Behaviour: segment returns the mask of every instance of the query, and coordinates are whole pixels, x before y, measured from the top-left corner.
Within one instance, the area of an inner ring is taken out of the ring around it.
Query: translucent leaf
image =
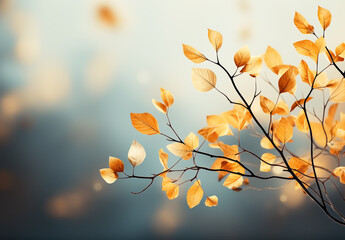
[[[217,79],[215,73],[208,69],[194,68],[192,70],[192,81],[193,85],[198,91],[202,92],[206,92],[212,89],[216,86]]]
[[[159,134],[160,132],[157,120],[149,113],[131,113],[130,115],[133,127],[138,131],[144,134],[150,135]]]
[[[207,60],[207,58],[201,53],[194,48],[190,46],[183,44],[182,43],[183,47],[183,51],[185,56],[190,60],[195,63],[201,63]]]
[[[199,145],[199,140],[197,136],[192,132],[190,132],[188,136],[184,139],[186,140],[184,141],[187,146],[192,150],[198,147]]]
[[[192,152],[190,148],[186,145],[182,143],[174,143],[167,145],[168,150],[172,153],[177,156],[182,157],[182,159],[187,160],[191,158],[192,156]]]
[[[118,174],[115,172],[110,168],[103,168],[105,169],[100,169],[100,173],[102,177],[105,181],[106,183],[110,184],[114,183],[117,179],[118,178]]]
[[[166,90],[162,88],[161,89],[161,97],[164,103],[167,107],[170,107],[174,102],[174,98],[170,91]]]
[[[164,169],[168,169],[167,162],[168,162],[168,158],[169,158],[168,154],[163,151],[163,149],[160,149],[159,152],[159,158],[161,163],[164,168]]]
[[[326,30],[330,24],[331,22],[332,17],[330,12],[326,9],[319,6],[318,7],[318,18],[321,25],[324,30]]]
[[[250,61],[251,57],[249,49],[247,46],[245,46],[238,50],[234,56],[234,61],[237,67],[240,67],[245,65]]]
[[[213,196],[207,197],[207,198],[205,202],[205,206],[210,207],[217,206],[218,204],[218,197],[214,195]]]
[[[312,99],[314,98],[312,97],[308,97],[307,101],[305,98],[299,99],[301,100],[296,101],[292,104],[290,112],[291,111],[292,111],[298,106],[303,106],[305,101],[307,102],[311,100]]]
[[[203,195],[203,190],[201,187],[201,185],[200,180],[197,180],[189,189],[187,193],[187,203],[190,208],[193,208],[199,204],[202,199]]]
[[[276,158],[276,156],[270,153],[265,153],[261,156],[262,162],[261,160],[260,171],[265,172],[269,172],[271,169],[271,165],[269,164],[273,164]]]
[[[259,56],[255,57],[252,57],[248,63],[242,68],[241,72],[245,72],[251,75],[252,76],[256,77],[260,72],[262,67],[262,58]]]
[[[161,103],[154,99],[152,99],[152,102],[156,109],[163,113],[164,114],[166,114],[167,110],[166,104],[165,106],[163,103]]]
[[[142,163],[144,160],[146,156],[146,153],[144,148],[140,143],[135,140],[132,143],[128,153],[128,159],[133,166],[134,167]]]
[[[219,32],[212,30],[208,29],[208,37],[210,42],[216,51],[218,52],[218,51],[221,47],[223,42],[223,38],[221,34]]]
[[[265,53],[264,58],[265,63],[267,67],[271,69],[275,74],[278,74],[279,72],[275,67],[281,65],[283,65],[283,61],[280,55],[275,49],[270,46],[268,46]]]
[[[345,184],[345,167],[336,167],[338,168],[334,169],[333,174],[338,177],[340,178],[340,182],[344,184]]]

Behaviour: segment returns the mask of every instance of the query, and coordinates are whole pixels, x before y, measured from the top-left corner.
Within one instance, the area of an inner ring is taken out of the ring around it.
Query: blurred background
[[[170,90],[176,99],[170,115],[175,127],[184,138],[190,131],[196,132],[206,125],[206,115],[217,114],[230,109],[226,101],[214,91],[200,93],[193,88],[190,76],[192,67],[208,67],[216,72],[220,89],[229,87],[224,74],[208,64],[197,66],[183,56],[182,43],[191,45],[211,58],[216,57],[207,37],[207,28],[222,32],[224,40],[220,55],[222,62],[233,72],[233,54],[241,47],[248,45],[253,55],[262,55],[269,44],[279,51],[285,63],[297,65],[301,59],[292,44],[309,36],[302,35],[293,24],[294,11],[301,12],[320,34],[321,30],[316,14],[318,5],[330,10],[334,17],[326,36],[328,46],[333,49],[345,40],[343,0],[333,1],[216,0],[165,1],[103,0],[0,0],[0,238],[5,239],[85,239],[144,238],[206,238],[215,237],[242,238],[303,237],[313,239],[345,235],[345,229],[332,222],[308,199],[299,191],[294,191],[294,184],[279,188],[285,183],[277,181],[250,181],[254,188],[272,187],[277,189],[260,191],[248,189],[238,192],[228,190],[218,183],[214,174],[203,173],[201,180],[207,193],[219,196],[219,207],[206,209],[202,204],[192,210],[188,208],[185,198],[189,185],[181,186],[179,199],[169,201],[162,190],[160,180],[156,181],[151,188],[139,195],[132,195],[131,191],[140,191],[145,185],[146,181],[122,180],[108,186],[100,177],[98,169],[108,167],[108,156],[120,157],[128,171],[131,167],[126,158],[130,144],[135,139],[145,147],[147,154],[145,162],[137,168],[138,174],[147,175],[161,170],[157,151],[169,143],[159,136],[144,136],[131,127],[129,112],[151,112],[166,132],[163,116],[152,106],[151,98],[160,99],[160,87]],[[242,140],[262,154],[257,139],[245,133]],[[247,77],[240,82],[240,87],[252,86],[252,79]],[[264,67],[262,76],[276,78],[268,69]],[[264,94],[269,96],[271,90],[260,83]],[[329,79],[339,77],[336,72],[330,71]],[[245,97],[251,97],[250,87],[246,87]],[[295,149],[301,148],[301,141],[297,141]],[[227,143],[235,143],[235,138],[230,138]],[[176,159],[171,154],[169,162]]]

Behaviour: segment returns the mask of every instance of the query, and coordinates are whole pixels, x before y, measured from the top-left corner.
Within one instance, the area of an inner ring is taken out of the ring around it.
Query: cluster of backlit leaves
[[[345,102],[345,81],[338,79],[329,80],[325,72],[320,73],[311,69],[304,59],[296,66],[284,63],[280,54],[271,46],[267,47],[265,54],[258,56],[252,56],[248,47],[244,46],[234,54],[234,63],[237,69],[241,74],[245,73],[252,77],[257,77],[261,70],[263,63],[277,76],[278,98],[276,102],[262,95],[260,97],[261,110],[271,118],[269,128],[272,134],[272,140],[264,136],[259,143],[263,149],[273,149],[275,144],[282,151],[286,144],[293,141],[293,128],[307,134],[311,133],[305,113],[306,102],[312,101],[312,97],[298,99],[295,95],[296,87],[296,77],[300,76],[301,80],[313,89],[321,91],[329,90],[329,98],[334,104],[329,107],[328,114],[324,122],[310,120],[311,130],[315,141],[321,148],[330,147],[330,153],[338,156],[345,145],[345,114],[341,113],[339,122],[335,120],[338,103]],[[235,104],[231,110],[215,115],[209,115],[206,119],[207,125],[197,132],[201,136],[208,142],[210,147],[220,149],[224,156],[216,159],[210,169],[226,170],[218,172],[218,180],[225,178],[223,185],[228,188],[237,191],[242,184],[249,184],[248,179],[244,179],[245,170],[240,161],[240,153],[237,145],[227,145],[218,139],[233,134],[232,128],[240,131],[247,129],[252,123],[252,115],[243,104]],[[344,60],[345,54],[345,43],[341,43],[334,51],[326,51],[326,42],[323,36],[313,41],[304,39],[293,44],[298,53],[309,58],[317,64],[321,55],[325,54],[330,64]],[[170,144],[165,147],[174,155],[187,161],[193,160],[194,153],[199,146],[199,137],[191,131],[182,142],[182,140]],[[212,70],[205,68],[192,68],[192,84],[199,92],[207,92],[217,87],[217,76]],[[161,134],[158,122],[151,113],[131,113],[130,115],[133,127],[140,132],[147,135]],[[162,183],[162,189],[170,200],[179,196],[179,185],[173,180],[168,177],[169,172],[168,161],[169,155],[160,148],[159,158],[164,170],[158,175],[163,178]],[[120,159],[109,157],[109,168],[101,169],[101,174],[106,182],[111,183],[118,179],[118,173],[125,171],[123,163]],[[305,175],[312,176],[310,160],[296,157],[291,157],[287,162],[297,177],[301,178]],[[196,179],[187,192],[187,205],[192,208],[199,204],[204,194],[200,180]],[[161,88],[162,103],[153,98],[152,103],[160,112],[166,115],[174,102],[174,98],[170,91]],[[128,159],[134,167],[142,163],[145,157],[145,149],[134,140],[128,154]],[[210,60],[203,54],[191,46],[183,44],[184,55],[193,62],[199,64]],[[313,28],[301,14],[295,12],[294,24],[301,33],[316,35]],[[216,52],[218,62],[218,52],[224,43],[221,33],[208,29],[208,36],[209,40]],[[261,157],[260,172],[271,172],[271,166],[279,156],[269,153],[264,153]],[[331,22],[331,13],[324,8],[318,7],[318,18],[324,34]],[[340,182],[345,184],[345,167],[340,166],[333,170],[334,176],[340,177]],[[282,94],[290,94],[297,100],[289,106],[284,100],[278,100]],[[206,197],[205,205],[210,207],[218,204],[217,196]],[[294,110],[298,116],[293,115]]]

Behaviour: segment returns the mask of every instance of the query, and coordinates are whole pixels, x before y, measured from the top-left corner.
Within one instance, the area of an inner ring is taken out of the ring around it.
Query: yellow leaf
[[[249,49],[247,46],[245,46],[238,50],[234,56],[234,61],[237,67],[240,67],[245,65],[250,61],[251,57]]]
[[[201,185],[200,180],[197,180],[189,189],[187,193],[187,203],[190,208],[192,208],[198,205],[202,199],[203,195],[203,190],[201,187]]]
[[[219,136],[217,132],[217,127],[213,126],[208,126],[203,128],[198,131],[198,134],[202,136],[208,141],[212,143],[216,142]]]
[[[238,163],[234,162],[226,161],[224,159],[221,163],[221,165],[219,169],[226,170],[226,171],[220,171],[219,170],[218,181],[221,181],[225,176],[229,174],[229,172],[226,172],[229,171],[236,171],[238,168]]]
[[[293,134],[293,129],[291,125],[287,119],[283,117],[282,117],[278,123],[275,129],[274,128],[275,134],[275,136],[284,144],[285,144],[292,138]]]
[[[185,56],[193,62],[196,63],[201,63],[207,60],[207,58],[201,53],[194,48],[188,45],[182,44],[183,46],[183,51]]]
[[[327,52],[326,51],[326,55],[330,63],[332,63],[332,58],[334,62],[337,62],[344,61],[345,53],[343,52],[339,54],[342,56],[337,56],[330,50],[329,49],[330,54]],[[341,48],[345,47],[345,42],[343,47],[342,45]],[[340,51],[343,49],[338,49],[338,51]],[[331,57],[330,55],[331,53]]]
[[[295,25],[301,33],[306,34],[312,34],[314,31],[314,27],[307,22],[307,21],[300,13],[296,12],[295,11],[294,22]]]
[[[130,115],[133,127],[138,131],[144,134],[150,135],[159,134],[160,132],[157,120],[149,113],[131,113]]]
[[[223,184],[223,186],[224,186],[230,189],[235,190],[241,186],[243,182],[243,178],[242,175],[233,173],[231,173],[225,180]],[[238,167],[236,170],[236,172],[243,174],[245,173],[244,169],[239,164]]]
[[[263,137],[260,142],[261,147],[267,149],[273,149],[274,147],[270,141],[267,137]]]
[[[303,59],[300,63],[299,68],[299,73],[301,77],[302,81],[310,85],[311,86],[314,80],[315,75],[313,73],[309,68],[307,64]]]
[[[221,34],[219,32],[208,29],[208,37],[210,42],[216,51],[218,52],[218,51],[221,47],[223,42],[223,38]]]
[[[226,120],[223,116],[215,115],[211,115],[207,116],[207,124],[208,126],[212,126],[217,127],[216,130],[218,136],[233,135],[232,131],[231,130],[228,125],[227,121]]]
[[[135,140],[132,143],[128,153],[128,159],[133,166],[134,167],[142,163],[144,160],[146,156],[146,153],[144,148],[140,143]]]
[[[336,47],[335,52],[337,56],[344,58],[345,56],[345,44],[344,42],[342,43]],[[334,60],[334,57],[333,58]]]
[[[199,145],[199,140],[197,136],[192,132],[190,132],[188,136],[184,139],[186,140],[184,141],[187,146],[191,150],[192,150],[198,147]]]
[[[293,170],[296,175],[296,176],[300,176],[305,173],[308,169],[309,168],[309,164],[305,161],[302,159],[296,157],[292,157],[289,161],[288,164],[292,170]]]
[[[279,101],[275,107],[275,103],[270,100],[267,98],[261,95],[260,98],[260,105],[264,113],[275,115],[276,114],[283,115],[287,115],[289,114],[289,110],[287,104],[283,101]]]
[[[172,184],[168,186],[170,187],[166,192],[166,194],[169,200],[171,200],[177,198],[179,194],[179,186],[173,183]]]
[[[336,113],[338,106],[338,104],[334,104],[332,105],[331,105],[328,111],[328,115],[326,119],[325,120],[325,124],[330,128],[334,127],[333,126],[333,123],[334,117]]]
[[[177,156],[182,157],[182,159],[187,160],[191,158],[192,156],[192,152],[190,148],[186,145],[182,143],[174,143],[167,145],[168,150],[172,153]]]
[[[243,107],[238,105],[235,105],[233,109],[229,111],[221,113],[221,116],[225,118],[228,123],[235,128],[236,128],[239,130],[241,130],[245,128],[251,121],[252,117],[249,111]]]
[[[327,133],[327,140],[330,141],[330,132],[326,127],[328,126],[323,126],[326,128],[326,135],[325,132],[321,123],[317,122],[310,122],[311,127],[313,135],[313,138],[316,143],[322,147],[326,146],[327,145],[326,136]]]
[[[297,128],[302,132],[307,133],[309,132],[309,128],[306,118],[305,114],[303,110],[301,110],[298,115],[297,117],[296,124]]]
[[[161,103],[154,99],[152,99],[152,102],[156,109],[165,114],[166,114],[167,110],[167,107],[162,103]]]
[[[256,77],[260,72],[262,67],[262,58],[259,56],[255,57],[251,57],[250,61],[242,68],[241,72],[245,72],[251,75],[252,76]]]
[[[166,89],[161,88],[161,97],[164,103],[167,107],[170,107],[174,102],[174,98],[170,91],[168,90],[164,90]]]
[[[124,170],[124,164],[120,159],[113,157],[110,156],[109,159],[109,166],[113,171],[118,172],[123,172]]]
[[[275,49],[270,46],[268,46],[265,53],[264,58],[265,63],[267,67],[271,69],[275,74],[276,74],[280,73],[274,67],[281,65],[283,65],[283,61],[280,55]]]
[[[335,103],[340,103],[345,102],[345,82],[344,78],[340,79],[334,79],[333,82],[334,83],[333,86],[329,87],[330,95],[330,100]]]
[[[110,168],[103,168],[105,169],[100,169],[100,173],[102,177],[105,181],[105,182],[109,184],[113,183],[117,180],[118,176],[119,175]]]
[[[272,68],[273,73],[274,72],[277,72],[277,75],[281,76],[282,75],[287,71],[292,68],[294,71],[295,76],[298,75],[299,71],[298,73],[298,68],[292,65],[288,65],[284,64],[282,65],[278,65]]]
[[[265,172],[269,172],[271,169],[271,165],[269,164],[273,164],[276,158],[276,156],[270,153],[265,153],[261,156],[262,162],[261,160],[260,171]]]
[[[296,81],[295,77],[294,70],[291,68],[282,75],[279,80],[278,83],[280,93],[288,92],[293,93],[295,92],[296,85]]]
[[[331,19],[332,17],[330,12],[326,9],[319,6],[318,7],[318,18],[321,25],[324,31],[325,30],[326,30],[330,24],[331,23]]]
[[[198,91],[202,92],[206,92],[214,88],[215,88],[217,79],[215,73],[208,69],[193,68],[192,71],[192,81],[193,85]]]
[[[304,40],[296,42],[293,44],[298,53],[299,53],[302,55],[307,56],[311,58],[316,62],[317,62],[319,50],[315,43],[309,40]]]
[[[164,169],[168,169],[167,162],[168,162],[168,158],[169,158],[168,154],[163,151],[163,149],[160,149],[159,152],[159,158],[161,163],[164,168]]]
[[[170,178],[165,176],[164,178],[163,176],[162,185],[162,191],[167,191],[171,189],[173,184],[171,179]]]
[[[334,169],[333,174],[334,172],[334,175],[340,178],[340,182],[344,184],[345,184],[345,167],[336,167],[338,168]]]
[[[210,207],[217,206],[218,204],[218,197],[214,195],[213,196],[207,197],[207,198],[205,202],[205,206]]]
[[[308,97],[307,101],[305,98],[299,99],[301,100],[296,101],[292,104],[290,112],[291,111],[292,111],[298,106],[303,106],[305,101],[307,102],[311,100],[312,99],[314,98],[312,97]]]
[[[317,47],[317,52],[318,54],[326,51],[325,46],[326,46],[326,42],[324,38],[322,37],[318,38],[315,42],[315,46]]]
[[[289,114],[289,110],[288,106],[285,102],[281,100],[281,101],[278,102],[275,108],[272,113],[272,115],[278,114],[279,115],[287,115]]]
[[[218,142],[218,145],[225,156],[229,157],[233,159],[239,160],[240,153],[239,155],[238,152],[239,154],[238,147],[237,145],[229,145],[225,144],[222,142]]]

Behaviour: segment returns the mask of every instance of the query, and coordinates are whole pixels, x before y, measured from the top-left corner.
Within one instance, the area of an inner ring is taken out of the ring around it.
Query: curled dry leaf
[[[133,166],[134,167],[142,163],[144,160],[146,156],[146,153],[144,148],[140,143],[135,140],[132,143],[128,153],[128,159]]]
[[[199,204],[202,199],[204,193],[202,187],[201,189],[201,185],[200,180],[198,180],[194,182],[194,183],[189,189],[187,193],[187,197],[186,197],[189,208],[193,208]]]
[[[185,56],[190,60],[195,63],[201,63],[207,60],[207,58],[200,52],[194,48],[188,45],[182,44],[183,46],[183,51]]]
[[[216,51],[218,52],[218,51],[221,47],[223,42],[223,38],[221,34],[219,32],[212,30],[208,29],[208,37],[210,42]]]
[[[245,65],[250,61],[251,57],[251,55],[248,47],[246,46],[238,50],[234,56],[234,61],[237,67],[240,67]]]
[[[326,30],[330,24],[331,22],[332,17],[330,12],[326,9],[319,6],[318,7],[318,18],[321,25],[324,31],[325,30]]]
[[[160,132],[157,120],[149,113],[131,113],[130,115],[133,127],[138,131],[144,134],[149,135],[159,134]]]
[[[161,88],[161,97],[164,103],[167,107],[170,107],[174,102],[174,98],[170,91],[165,89]]]
[[[205,206],[210,207],[217,206],[218,204],[218,197],[214,195],[213,196],[207,197],[207,198],[205,202]]]
[[[214,88],[215,88],[217,80],[217,78],[213,71],[209,70],[210,69],[193,68],[192,71],[192,81],[193,85],[197,90],[201,92],[205,92],[209,91]]]
[[[110,156],[109,159],[109,166],[113,171],[118,172],[123,172],[124,170],[124,163],[120,159],[113,157]]]
[[[306,34],[312,34],[314,31],[314,27],[308,23],[306,19],[300,13],[296,12],[295,11],[294,22],[294,23],[297,28],[301,33]]]
[[[110,168],[102,168],[104,169],[100,169],[100,173],[102,177],[105,181],[106,183],[110,184],[114,183],[117,179],[118,178],[118,174],[115,172]]]
[[[165,114],[166,114],[167,110],[166,104],[165,106],[163,103],[161,103],[154,99],[152,99],[152,102],[156,109]]]

